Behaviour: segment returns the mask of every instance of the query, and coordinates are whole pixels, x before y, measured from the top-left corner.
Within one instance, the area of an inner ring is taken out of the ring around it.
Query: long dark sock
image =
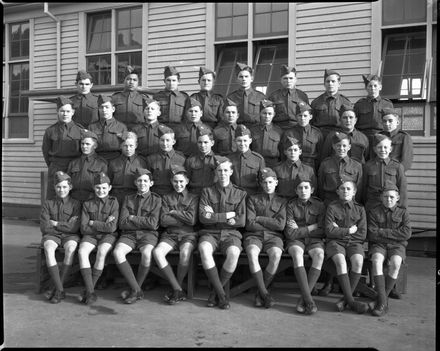
[[[146,278],[149,272],[150,268],[150,266],[144,266],[141,264],[139,264],[137,275],[136,279],[139,286],[140,287],[142,287],[142,285]]]
[[[312,291],[316,284],[320,276],[321,272],[322,271],[313,267],[312,267],[309,269],[308,276],[308,284],[310,291]]]
[[[123,262],[116,265],[130,286],[133,291],[139,292],[141,289],[137,282],[130,264],[126,261]]]
[[[67,265],[63,263],[61,272],[60,281],[61,279],[61,284],[64,284],[65,280],[69,273],[72,266],[73,265]]]
[[[90,293],[94,292],[94,287],[92,277],[92,271],[90,267],[86,268],[81,268],[80,271],[82,275],[84,281],[85,287],[87,292]]]
[[[218,296],[225,296],[225,292],[223,288],[223,286],[220,280],[216,266],[212,267],[212,268],[205,270],[205,272],[207,276]]]
[[[182,286],[184,278],[185,278],[187,274],[189,269],[189,264],[183,265],[179,263],[177,267],[177,280],[179,285]]]
[[[386,297],[388,297],[390,292],[393,288],[397,280],[397,279],[392,278],[391,276],[387,275],[386,278],[385,285],[386,293]]]
[[[385,282],[385,278],[383,274],[379,275],[373,276],[373,279],[375,283],[375,287],[377,292],[378,292],[378,303],[381,304],[385,304],[386,302],[386,297]]]
[[[92,276],[93,286],[96,286],[96,284],[103,272],[103,270],[99,270],[95,268],[93,268],[92,271]]]
[[[223,287],[225,286],[230,279],[232,277],[233,273],[228,272],[222,267],[220,274],[220,280]]]
[[[275,274],[272,274],[270,273],[266,270],[264,270],[263,275],[264,279],[264,283],[267,290],[268,289],[274,278]]]
[[[301,293],[306,303],[312,303],[313,301],[308,284],[306,271],[304,267],[305,266],[295,267],[294,270],[295,276],[300,287]]]
[[[48,266],[47,268],[50,275],[54,284],[56,289],[60,291],[63,291],[63,287],[62,282],[60,276],[59,269],[57,264],[53,265],[55,266]]]
[[[354,301],[351,290],[351,287],[348,275],[349,274],[345,273],[343,274],[337,275],[338,281],[344,294],[345,300],[348,304],[352,305]]]
[[[260,292],[262,296],[266,295],[268,292],[265,285],[263,275],[263,273],[260,268],[260,270],[252,274],[257,284],[258,289]]]
[[[165,267],[161,268],[161,270],[164,274],[174,290],[182,290],[182,289],[176,278],[170,265],[168,263]]]
[[[351,289],[352,295],[355,290],[359,282],[361,275],[361,273],[356,273],[350,270],[349,277]]]

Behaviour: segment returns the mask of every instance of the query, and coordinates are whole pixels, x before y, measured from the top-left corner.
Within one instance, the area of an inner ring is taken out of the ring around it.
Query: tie
[[[165,170],[169,170],[171,167],[170,168],[171,164],[170,157],[169,153],[165,153]]]
[[[380,185],[381,191],[383,187],[385,182],[384,175],[385,166],[385,162],[384,160],[380,160],[379,165],[380,163]]]
[[[296,111],[295,106],[295,104],[292,99],[293,99],[294,95],[291,89],[288,89],[287,100],[288,114],[289,120],[291,119],[295,120]]]
[[[334,117],[335,105],[335,98],[332,96],[327,98],[328,104],[328,119],[326,123],[328,125],[332,125],[334,124],[333,119],[335,119],[336,124],[339,125],[339,121],[338,117]]]
[[[339,161],[339,177],[341,178],[342,175],[344,171],[344,164],[345,162],[343,158],[342,157]]]
[[[226,195],[226,188],[222,188],[220,191],[220,207],[219,212],[226,212],[226,201],[225,203]]]
[[[151,148],[153,147],[154,134],[153,133],[153,128],[152,124],[148,124],[147,129],[147,133],[148,141],[147,139],[148,147]]]
[[[248,117],[248,97],[246,93],[246,91],[244,91],[243,96],[243,113],[242,120],[246,121],[248,120],[247,115]]]
[[[229,127],[230,141],[229,140],[230,149],[233,153],[234,152],[237,150],[237,147],[234,141],[235,139],[235,132],[233,127],[232,125]]]
[[[298,174],[298,170],[295,163],[292,163],[291,168],[291,180],[295,180]]]
[[[169,97],[169,118],[168,122],[178,122],[176,121],[175,120],[175,98],[174,93],[170,92]]]
[[[197,127],[195,123],[192,123],[192,125],[190,135],[190,143],[197,143]]]
[[[136,216],[140,216],[141,214],[142,200],[142,196],[140,195],[138,195],[136,196],[137,200],[137,211]]]
[[[208,92],[204,92],[206,93],[202,94],[203,98],[203,115],[206,119],[206,117],[208,113],[208,103],[209,97]]]
[[[268,146],[269,140],[269,128],[266,124],[263,129],[263,136],[262,147],[262,151],[265,150],[269,150],[269,144]]]

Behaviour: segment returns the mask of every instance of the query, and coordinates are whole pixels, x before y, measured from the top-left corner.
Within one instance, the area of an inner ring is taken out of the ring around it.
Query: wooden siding
[[[72,13],[67,15],[59,16],[62,22],[61,31],[61,88],[74,87],[76,75],[79,69],[78,64],[79,38],[79,22],[78,13]],[[86,67],[80,67],[84,69]]]
[[[57,55],[56,48],[56,22],[48,16],[43,17],[39,17],[35,19],[34,38],[34,47],[32,51],[34,56],[33,79],[33,89],[43,89],[51,87],[56,87],[56,83],[57,79],[56,74],[56,59]]]

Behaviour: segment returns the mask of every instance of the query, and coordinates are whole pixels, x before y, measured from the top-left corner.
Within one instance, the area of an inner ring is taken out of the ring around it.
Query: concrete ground
[[[335,294],[315,298],[319,311],[313,316],[298,315],[295,311],[295,305],[299,295],[299,289],[280,287],[272,291],[277,304],[270,309],[252,307],[253,293],[246,293],[231,299],[231,310],[204,307],[208,293],[206,287],[197,288],[195,298],[172,306],[164,305],[161,300],[168,287],[162,285],[145,294],[145,299],[131,305],[125,305],[119,297],[120,287],[112,286],[98,292],[99,298],[95,305],[88,306],[78,303],[76,299],[81,290],[79,286],[66,289],[67,297],[61,304],[52,305],[41,295],[35,293],[35,249],[25,248],[31,243],[39,242],[41,236],[37,222],[3,219],[3,322],[4,348],[25,347],[288,347],[293,348],[316,347],[334,348],[338,347],[361,348],[369,347],[381,350],[435,350],[436,345],[435,332],[435,291],[436,261],[432,258],[408,257],[408,288],[403,300],[389,300],[390,312],[381,318],[365,315],[358,315],[351,311],[335,312],[334,305],[339,296]]]

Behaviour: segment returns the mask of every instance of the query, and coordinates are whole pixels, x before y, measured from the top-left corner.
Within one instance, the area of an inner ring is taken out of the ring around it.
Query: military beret
[[[166,66],[164,69],[164,79],[165,79],[169,76],[177,75],[180,79],[180,74],[174,66]]]
[[[136,142],[138,137],[137,137],[136,133],[135,133],[131,131],[124,131],[121,136],[120,139],[123,139],[121,140],[126,141],[128,139],[136,139]]]
[[[287,136],[285,141],[284,144],[284,150],[288,149],[289,148],[294,145],[299,145],[297,146],[301,147],[301,144],[299,140],[294,137]]]
[[[97,102],[99,106],[103,104],[108,102],[112,103],[113,106],[113,101],[112,96],[109,96],[100,94],[98,97],[98,101]]]
[[[224,100],[224,104],[223,109],[224,109],[229,106],[233,106],[237,107],[238,110],[238,104],[232,100],[228,98],[227,98]]]
[[[165,134],[174,133],[174,130],[171,128],[163,124],[160,124],[158,127],[158,132],[160,137],[164,135]]]
[[[337,188],[338,188],[343,184],[347,182],[352,182],[356,187],[356,183],[355,179],[345,174],[343,174],[338,178],[337,183]]]
[[[340,74],[339,73],[335,71],[330,69],[331,70],[325,69],[324,76],[324,81],[328,76],[333,75],[338,75],[336,76],[340,77]]]
[[[189,104],[188,107],[187,111],[188,109],[189,111],[189,109],[197,106],[201,109],[202,109],[202,107],[201,103],[197,100],[193,98],[190,98]]]
[[[63,106],[67,104],[68,104],[72,105],[72,101],[68,98],[65,96],[61,95],[56,99],[57,109],[59,109]]]
[[[216,155],[215,154],[214,159],[216,166],[217,167],[221,164],[225,162],[230,162],[230,159],[224,156]]]
[[[342,132],[335,132],[331,139],[332,143],[332,145],[338,143],[343,140],[346,139],[350,140],[348,135]]]
[[[260,101],[260,111],[264,110],[265,108],[272,107],[274,108],[274,104],[271,100],[265,99],[264,99]]]
[[[290,74],[291,72],[296,73],[296,71],[295,67],[291,67],[286,65],[282,65],[280,68],[280,77],[281,77],[287,74]]]
[[[236,75],[238,75],[241,71],[246,70],[251,74],[253,74],[253,69],[249,66],[248,65],[243,63],[237,62],[235,68]]]
[[[81,140],[85,139],[86,138],[91,138],[97,141],[98,139],[97,135],[93,132],[89,130],[85,129],[83,131],[82,129],[80,134],[81,136]]]
[[[295,177],[294,182],[294,189],[296,189],[300,183],[301,184],[303,182],[307,182],[311,184],[312,186],[312,181],[311,177],[305,174],[299,174]]]
[[[349,111],[353,111],[354,113],[354,105],[350,103],[351,104],[345,103],[343,103],[340,108],[339,112],[340,116],[342,116],[344,112]]]
[[[110,180],[106,173],[102,172],[99,173],[95,175],[93,180],[95,185],[106,183],[110,184]]]
[[[380,134],[378,133],[373,136],[373,146],[375,146],[384,140],[389,139],[387,140],[392,140],[389,137],[383,134]]]
[[[143,97],[142,99],[143,103],[143,107],[144,109],[150,105],[151,103],[156,102],[158,105],[159,103],[157,101],[148,97]]]
[[[207,135],[211,136],[213,135],[211,129],[205,126],[201,125],[200,124],[197,128],[196,133],[197,138],[201,137],[199,136]]]
[[[383,192],[387,191],[392,190],[399,192],[399,189],[395,183],[389,180],[386,180],[383,188]]]
[[[71,181],[71,177],[66,173],[61,171],[57,171],[54,176],[54,185],[55,185],[61,182],[66,180]]]
[[[235,132],[235,138],[242,136],[249,135],[251,138],[251,133],[250,129],[245,126],[246,125],[240,124],[238,124],[236,129]]]
[[[137,179],[142,176],[144,175],[148,175],[151,180],[152,178],[152,174],[148,169],[144,168],[137,168],[134,175],[135,177],[135,179]]]
[[[181,173],[182,173],[186,174],[187,172],[184,166],[173,164],[171,166],[171,173],[174,175]]]
[[[387,115],[394,115],[399,116],[399,115],[397,110],[393,108],[383,108],[381,112],[381,116],[383,117]]]
[[[260,174],[260,180],[263,180],[269,177],[273,177],[277,179],[277,174],[270,168],[266,167],[261,170],[259,176]]]
[[[93,82],[93,78],[87,71],[83,70],[79,70],[76,77],[76,82],[79,82],[81,80],[90,79],[91,82]]]
[[[299,101],[297,105],[296,106],[296,114],[299,114],[307,111],[311,111],[312,110],[311,106],[306,103],[303,101]]]
[[[200,67],[199,74],[199,79],[204,75],[208,74],[212,74],[215,79],[216,75],[215,71],[212,70],[205,67]]]
[[[124,74],[125,72],[125,77],[126,77],[130,74],[135,74],[139,76],[140,74],[140,73],[137,69],[132,66],[128,65],[129,66],[126,66],[125,70]]]
[[[365,85],[368,85],[369,82],[373,80],[377,80],[377,81],[381,82],[381,78],[377,75],[374,75],[370,74],[368,75],[362,75],[363,80]]]

